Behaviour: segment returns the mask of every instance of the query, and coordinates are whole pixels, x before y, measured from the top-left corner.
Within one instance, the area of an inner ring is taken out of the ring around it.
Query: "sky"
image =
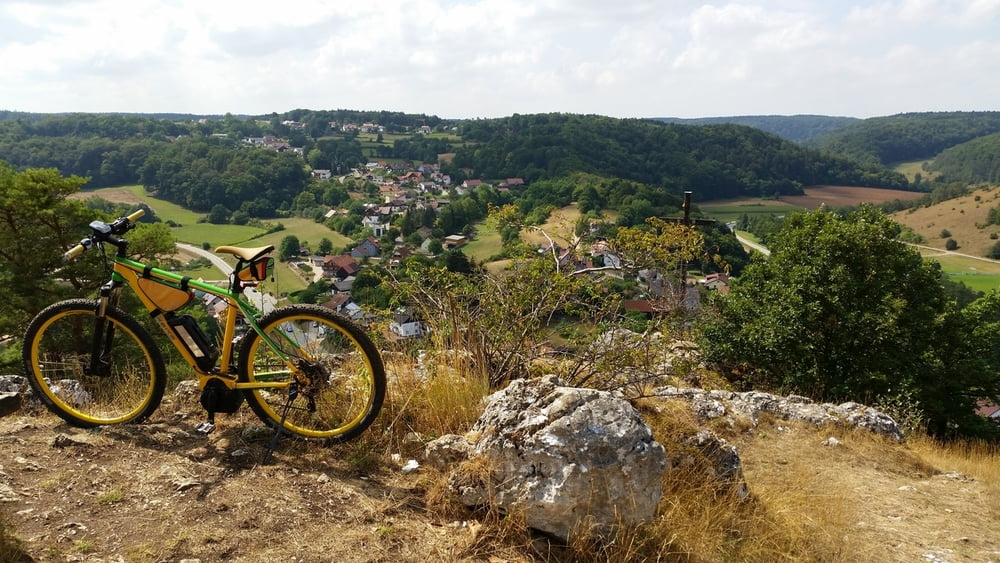
[[[345,0],[0,0],[0,110],[35,112],[119,112],[260,115],[297,109],[389,110],[451,118],[485,118],[548,112],[595,114],[617,117],[695,117],[811,114],[865,118],[907,112],[1000,110],[1000,0],[748,0],[744,2],[668,0]]]

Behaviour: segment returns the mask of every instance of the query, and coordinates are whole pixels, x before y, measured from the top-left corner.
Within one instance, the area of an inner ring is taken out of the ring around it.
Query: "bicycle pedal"
[[[207,435],[214,431],[216,427],[214,423],[209,421],[206,421],[201,423],[195,428],[195,432],[200,434]]]

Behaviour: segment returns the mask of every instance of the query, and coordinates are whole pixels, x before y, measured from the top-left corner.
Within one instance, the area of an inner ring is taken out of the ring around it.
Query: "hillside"
[[[182,393],[168,398],[150,423],[135,427],[110,427],[94,433],[71,428],[46,413],[22,414],[0,418],[0,438],[5,454],[0,465],[0,555],[0,561],[12,561],[11,533],[34,561],[270,561],[391,561],[396,563],[438,561],[604,561],[609,555],[568,550],[518,531],[514,523],[443,501],[440,492],[445,477],[423,466],[408,474],[399,469],[408,458],[419,458],[420,443],[375,447],[370,439],[328,450],[284,442],[271,465],[259,464],[265,446],[247,409],[221,420],[220,430],[205,439],[190,432],[199,418],[196,397]],[[719,561],[738,544],[739,560],[768,562],[780,559],[843,561],[986,561],[1000,559],[1000,539],[995,528],[1000,512],[994,500],[1000,492],[1000,460],[984,449],[948,450],[922,440],[899,446],[864,432],[816,428],[764,419],[758,427],[732,431],[725,437],[738,448],[756,509],[737,510],[727,500],[706,498],[691,506],[665,497],[660,511],[674,537],[658,556],[668,561]],[[643,553],[643,544],[659,540],[636,535],[630,553]],[[383,417],[372,432],[378,434],[388,422]],[[832,435],[840,446],[822,445]]]
[[[926,239],[925,245],[944,250],[946,241],[950,238],[955,240],[959,246],[957,251],[961,253],[981,257],[1000,240],[991,238],[991,234],[1000,236],[1000,225],[987,225],[989,210],[1000,205],[1000,187],[994,186],[973,191],[967,195],[926,207],[920,207],[895,213],[891,217],[899,223],[912,229]],[[951,234],[945,237],[941,236],[944,230]]]
[[[466,122],[461,125],[463,140],[475,143],[457,149],[454,162],[459,168],[470,169],[481,178],[522,177],[530,184],[536,181],[564,177],[573,172],[583,172],[660,186],[675,194],[687,189],[698,189],[704,201],[735,197],[770,197],[776,194],[799,194],[804,186],[825,184],[897,188],[905,188],[909,185],[903,176],[880,166],[870,166],[804,148],[759,129],[731,124],[692,126],[569,114],[536,114]]]
[[[938,174],[942,181],[954,181],[970,183],[1000,183],[1000,132],[973,139],[967,142],[950,147],[936,156],[929,166],[929,172]]]
[[[803,143],[807,146],[859,161],[886,166],[896,163],[929,159],[948,148],[982,136],[1000,132],[1000,112],[930,112],[926,113],[912,113],[866,119],[849,124],[842,128],[825,133]]]
[[[860,120],[858,118],[816,115],[753,115],[751,116],[735,116],[696,118],[683,118],[661,117],[651,119],[659,122],[692,125],[703,125],[734,124],[756,128],[776,135],[792,142],[803,142],[825,133],[839,129]]]

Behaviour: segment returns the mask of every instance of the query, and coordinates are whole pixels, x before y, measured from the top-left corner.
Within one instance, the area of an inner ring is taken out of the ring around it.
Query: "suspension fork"
[[[110,281],[101,286],[100,293],[97,302],[93,340],[91,347],[91,358],[87,371],[88,375],[110,376],[110,356],[115,334],[115,326],[107,318],[108,309],[117,307],[123,282],[115,272]]]

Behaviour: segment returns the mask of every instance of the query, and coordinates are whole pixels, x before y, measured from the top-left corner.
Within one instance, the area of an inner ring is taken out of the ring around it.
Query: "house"
[[[333,295],[330,299],[322,304],[322,306],[332,309],[338,312],[344,312],[346,305],[353,299],[349,293],[338,293]]]
[[[341,280],[333,282],[333,291],[337,293],[350,293],[353,288],[353,284],[356,279],[356,276],[349,276]]]
[[[376,257],[381,254],[381,246],[378,240],[374,237],[368,237],[351,250],[351,256],[354,258]]]
[[[1000,405],[994,404],[988,401],[978,401],[977,406],[976,413],[988,419],[1000,424]]]
[[[468,238],[462,235],[448,235],[441,241],[445,249],[455,249],[460,247],[469,242]]]
[[[706,275],[704,279],[699,280],[702,285],[709,289],[719,290],[728,287],[729,279],[727,274],[723,273],[713,273]]]
[[[360,267],[356,261],[349,255],[342,254],[340,255],[329,255],[324,258],[322,266],[324,277],[336,278],[341,280],[355,275],[360,271]]]
[[[383,236],[388,228],[388,221],[384,222],[376,209],[375,211],[368,210],[363,218],[361,222],[362,226],[370,228],[374,236],[379,237]]]
[[[422,322],[418,320],[411,309],[400,309],[396,311],[390,324],[390,331],[398,336],[402,338],[412,338],[421,336],[426,330]]]
[[[394,249],[391,257],[389,262],[389,266],[391,267],[400,265],[404,260],[413,254],[412,249],[402,246]]]
[[[329,180],[332,175],[331,170],[323,169],[314,169],[311,173],[312,177],[322,180]]]

